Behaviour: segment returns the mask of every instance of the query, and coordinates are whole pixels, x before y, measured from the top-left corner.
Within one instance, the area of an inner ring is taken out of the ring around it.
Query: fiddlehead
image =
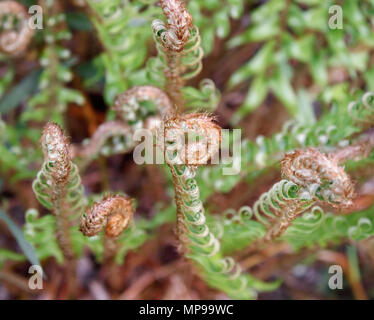
[[[29,22],[29,16],[25,9],[22,5],[15,1],[2,1],[0,4],[0,52],[11,55],[17,55],[25,50],[31,40],[34,33],[33,29],[29,27],[28,20]]]
[[[44,162],[41,169],[38,174],[36,179],[33,183],[33,190],[37,198],[42,205],[53,212],[56,219],[56,223],[57,239],[66,259],[71,260],[75,255],[72,249],[70,237],[70,229],[72,222],[81,212],[85,205],[85,198],[83,194],[83,189],[77,166],[71,162],[69,154],[69,145],[68,141],[60,127],[54,123],[48,123],[43,130],[41,141],[44,157]]]
[[[164,66],[164,72],[166,80],[166,91],[172,100],[174,104],[183,110],[184,106],[184,99],[182,95],[182,88],[185,81],[196,76],[201,71],[202,65],[203,51],[200,45],[201,41],[198,28],[193,26],[191,17],[184,4],[181,0],[162,0],[161,4],[163,12],[167,19],[166,25],[160,20],[154,20],[152,24],[152,28],[157,45],[160,58]]]
[[[152,24],[152,28],[160,40],[163,47],[168,50],[172,51],[179,52],[183,50],[184,46],[188,40],[190,35],[190,30],[192,26],[192,18],[184,5],[183,1],[177,0],[162,0],[160,1],[163,12],[167,19],[167,23],[166,25],[160,20],[154,20]]]
[[[347,108],[340,108],[332,110],[313,125],[302,125],[295,121],[287,121],[283,126],[281,131],[269,137],[259,135],[254,142],[245,138],[241,143],[242,157],[242,175],[249,175],[263,168],[269,167],[274,165],[281,160],[286,152],[297,148],[306,147],[318,147],[322,150],[330,152],[336,148],[349,145],[353,137],[369,127],[373,124],[374,110],[370,108],[370,102],[373,95],[371,92],[366,92],[363,98],[366,104],[358,102],[351,102]],[[230,191],[239,180],[241,176],[228,176],[222,177],[220,173],[222,167],[216,166],[203,169],[204,180],[199,181],[199,183],[207,184],[215,190],[226,192]],[[210,185],[209,181],[215,181],[214,185]],[[345,130],[339,130],[339,128],[344,126]]]
[[[188,114],[171,118],[164,121],[157,135],[158,144],[164,152],[167,163],[174,164],[201,165],[205,164],[218,152],[220,141],[220,127],[214,123],[213,118],[206,114]],[[184,141],[186,135],[189,141]]]
[[[219,128],[208,115],[191,114],[168,119],[165,124],[163,130],[157,130],[159,146],[167,153],[167,147],[161,141],[160,137],[177,143],[177,136],[184,135],[190,130],[197,131],[208,140],[207,144],[212,146],[209,151],[205,150],[204,157],[196,156],[193,151],[202,149],[188,143],[182,150],[184,154],[190,155],[191,163],[186,156],[178,158],[179,164],[175,164],[175,158],[166,156],[166,161],[171,169],[175,192],[175,199],[177,207],[177,233],[182,249],[187,256],[196,262],[202,275],[209,284],[226,292],[232,297],[246,299],[256,297],[254,289],[263,290],[274,288],[274,284],[265,284],[247,275],[241,274],[240,266],[231,258],[222,256],[219,241],[209,228],[207,223],[203,204],[200,199],[199,188],[195,180],[196,170],[195,165],[201,165],[211,158],[219,149]],[[171,139],[165,137],[167,129],[175,131]],[[181,164],[182,159],[190,164]]]
[[[305,187],[316,185],[319,189],[324,200],[335,206],[349,206],[354,195],[354,186],[349,176],[344,170],[344,168],[339,166],[338,160],[333,155],[325,155],[313,147],[306,150],[296,150],[287,154],[281,163],[281,167],[282,175],[300,186]]]
[[[105,227],[105,237],[104,260],[107,260],[114,257],[117,250],[116,245],[116,239],[129,225],[133,217],[133,207],[130,199],[123,196],[115,195],[106,197],[99,202],[96,202],[81,216],[80,229],[85,236],[91,237],[97,235]]]

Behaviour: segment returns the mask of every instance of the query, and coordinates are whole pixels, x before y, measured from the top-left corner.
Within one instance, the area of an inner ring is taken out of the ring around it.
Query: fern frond
[[[81,218],[80,227],[81,232],[86,236],[91,237],[97,235],[105,226],[104,251],[104,261],[108,261],[116,256],[117,246],[116,240],[123,231],[127,229],[133,217],[133,208],[130,199],[119,195],[107,196],[99,202],[95,202],[92,206],[88,208],[86,212],[82,214]]]
[[[26,222],[23,228],[26,238],[35,248],[40,261],[50,257],[55,257],[58,263],[63,263],[64,259],[64,256],[58,243],[56,240],[56,218],[51,215],[46,215],[42,217],[39,216],[39,212],[35,209],[30,209],[26,211],[25,218]]]
[[[157,19],[152,22],[152,27],[159,54],[159,58],[163,65],[163,69],[166,80],[166,84],[165,88],[168,95],[176,106],[183,111],[185,102],[182,93],[182,89],[185,81],[194,77],[201,71],[202,65],[203,51],[200,45],[201,41],[200,35],[197,27],[193,26],[191,17],[182,0],[162,0],[161,4],[164,14],[167,20],[167,24]]]
[[[152,34],[149,29],[148,24],[154,16],[156,9],[154,6],[143,4],[132,5],[120,0],[88,0],[87,2],[92,12],[90,17],[98,33],[99,38],[105,50],[101,56],[101,60],[104,64],[106,73],[105,98],[108,103],[112,104],[116,96],[135,84],[132,78],[136,72],[143,64],[147,56],[147,48],[146,43]],[[132,24],[137,24],[135,28]]]
[[[77,166],[71,162],[69,154],[69,145],[67,139],[58,125],[53,123],[49,123],[44,127],[41,143],[45,160],[33,184],[33,190],[37,198],[42,205],[53,212],[56,222],[57,239],[66,259],[71,260],[76,256],[73,251],[70,236],[70,228],[74,220],[77,219],[80,213],[86,205],[86,200],[84,196],[84,191],[79,174]]]
[[[72,35],[68,30],[66,23],[66,16],[61,11],[61,5],[56,1],[41,0],[40,4],[43,10],[45,29],[43,29],[44,48],[40,56],[39,63],[44,68],[39,78],[38,88],[39,92],[33,96],[28,102],[28,108],[21,114],[21,121],[35,121],[44,123],[48,121],[54,121],[60,123],[64,120],[61,115],[65,112],[67,104],[74,103],[81,105],[84,103],[84,98],[79,91],[66,87],[66,83],[71,82],[73,75],[66,62],[71,58],[72,54],[70,50],[65,47],[64,42],[71,39]]]
[[[362,103],[351,102],[346,109],[342,108],[334,109],[322,117],[318,122],[313,125],[303,125],[293,120],[285,123],[281,131],[269,137],[259,135],[254,142],[245,138],[241,142],[241,150],[242,170],[240,175],[232,176],[221,176],[222,166],[216,166],[202,169],[204,179],[199,179],[199,185],[206,185],[206,189],[224,192],[230,191],[241,178],[247,176],[255,175],[258,170],[273,166],[281,160],[286,152],[297,148],[308,147],[317,147],[323,150],[331,152],[338,147],[345,147],[351,144],[351,140],[359,133],[366,129],[374,123],[367,122],[363,123],[356,120],[359,119],[353,115],[355,111],[359,114],[364,113],[367,120],[374,116],[374,111],[367,107]],[[373,94],[368,92],[365,101]],[[346,128],[340,131],[339,128]],[[351,108],[353,104],[356,108]]]
[[[349,206],[354,195],[354,187],[350,178],[344,170],[344,168],[339,166],[338,159],[335,158],[333,154],[325,155],[314,148],[309,148],[306,150],[296,150],[287,154],[281,162],[281,170],[284,177],[305,188],[312,185],[317,185],[321,190],[321,194],[324,200],[336,206]]]
[[[345,215],[335,215],[331,213],[324,213],[321,208],[314,207],[311,212],[304,213],[303,215],[295,220],[282,237],[283,240],[289,243],[297,250],[305,247],[310,248],[317,246],[325,247],[330,244],[336,244],[347,239],[355,241],[366,239],[374,235],[374,222],[373,207],[366,210]]]
[[[269,290],[273,289],[278,285],[277,283],[267,284],[263,283],[247,274],[242,274],[240,267],[231,257],[223,257],[220,247],[219,241],[210,230],[206,221],[203,204],[199,198],[199,189],[194,178],[196,173],[193,167],[183,165],[179,166],[174,166],[171,166],[173,176],[175,191],[175,198],[177,206],[177,233],[182,244],[186,256],[195,261],[199,270],[204,278],[211,286],[219,289],[227,293],[230,297],[240,299],[248,299],[255,298],[256,294],[255,290]]]
[[[218,152],[221,136],[221,131],[219,126],[215,124],[212,117],[206,114],[200,114],[190,113],[192,114],[180,115],[171,117],[164,121],[158,130],[157,135],[157,144],[164,152],[166,163],[173,164],[204,165]],[[184,141],[185,135],[187,135],[188,141]]]

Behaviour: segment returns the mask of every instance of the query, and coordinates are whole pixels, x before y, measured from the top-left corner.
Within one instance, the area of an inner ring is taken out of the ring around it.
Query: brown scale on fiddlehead
[[[56,182],[56,184],[62,185],[66,184],[71,169],[71,165],[69,153],[69,143],[61,128],[57,124],[50,122],[44,127],[41,139],[41,143],[44,159],[49,162],[50,167],[50,171],[53,178]]]
[[[309,187],[313,185],[320,189],[320,193],[324,201],[326,201],[335,207],[351,205],[354,194],[354,187],[353,183],[348,175],[344,170],[344,168],[339,166],[340,160],[333,155],[335,154],[327,155],[323,154],[318,150],[314,148],[309,148],[305,150],[296,150],[287,154],[281,163],[281,167],[282,175],[293,182],[302,187]]]
[[[182,51],[190,35],[190,28],[192,28],[192,18],[186,8],[184,4],[181,0],[161,0],[160,2],[163,12],[167,19],[167,24],[165,25],[162,21],[158,20],[153,21],[152,26],[156,34],[160,36],[161,42],[165,49],[172,51],[178,52]]]
[[[34,33],[33,29],[29,27],[28,20],[29,22],[29,16],[25,9],[22,5],[15,1],[2,1],[0,4],[0,52],[11,55],[17,55],[24,51],[28,45]]]
[[[104,260],[108,260],[114,256],[116,251],[116,239],[129,225],[133,217],[133,207],[130,199],[119,195],[107,196],[99,202],[96,202],[81,216],[80,229],[84,235],[91,237],[97,235],[105,227],[105,237]]]

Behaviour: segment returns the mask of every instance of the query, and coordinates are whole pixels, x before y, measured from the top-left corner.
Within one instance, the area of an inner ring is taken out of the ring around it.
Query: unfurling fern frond
[[[344,170],[344,168],[339,166],[338,160],[332,155],[325,155],[314,148],[309,148],[306,150],[296,150],[287,154],[281,163],[281,170],[283,176],[304,188],[309,186],[316,185],[321,190],[320,192],[324,200],[335,206],[349,206],[354,195],[354,187],[350,178]]]
[[[210,230],[206,221],[203,204],[199,198],[199,189],[194,178],[196,173],[195,168],[183,165],[181,166],[171,166],[174,181],[175,191],[175,198],[177,205],[177,233],[181,242],[186,255],[197,263],[197,267],[208,284],[225,292],[232,298],[243,299],[256,298],[256,290],[263,291],[274,289],[277,285],[277,283],[266,284],[259,281],[247,274],[242,274],[240,267],[231,257],[223,257],[219,241],[212,231]]]
[[[191,259],[195,261],[200,272],[206,281],[212,286],[224,291],[233,298],[239,298],[243,299],[254,298],[256,294],[255,290],[264,290],[272,288],[278,284],[266,284],[253,278],[249,275],[242,274],[239,266],[231,257],[223,257],[219,241],[207,225],[203,204],[200,199],[199,188],[195,180],[196,166],[174,163],[175,158],[166,156],[166,161],[171,169],[175,192],[175,199],[177,207],[177,233],[183,252]],[[168,119],[164,126],[170,130],[176,131],[172,137],[167,137],[167,130],[158,130],[158,142],[164,137],[165,142],[172,141],[176,143],[176,135],[183,135],[190,130],[197,130],[207,141],[206,145],[212,146],[206,150],[202,158],[194,153],[202,149],[192,144],[188,144],[182,149],[182,153],[190,155],[191,163],[199,165],[212,158],[219,148],[219,128],[208,115],[191,114]],[[166,151],[167,147],[161,143],[160,147]],[[186,156],[182,159],[188,162]]]
[[[357,156],[357,152],[342,152],[325,155],[316,149],[310,148],[306,150],[296,150],[286,155],[281,164],[281,169],[283,177],[289,180],[283,180],[277,183],[267,192],[261,195],[259,199],[254,203],[253,209],[246,207],[240,211],[245,212],[249,219],[253,216],[256,221],[262,224],[266,227],[266,234],[262,236],[261,233],[262,229],[256,224],[248,224],[248,228],[252,228],[251,232],[243,232],[244,239],[239,237],[239,241],[234,234],[230,240],[233,244],[237,242],[238,246],[224,246],[236,250],[244,247],[246,242],[251,244],[249,249],[257,247],[267,242],[273,241],[281,236],[298,216],[313,205],[316,201],[320,201],[336,208],[348,207],[352,204],[352,200],[354,196],[354,187],[350,178],[339,164],[339,158],[334,157],[343,154],[343,159],[347,159],[348,154]],[[234,213],[230,210],[223,218],[223,222],[226,227],[227,234],[232,234],[231,229],[231,223],[227,223],[229,215],[236,218],[239,222],[243,220],[239,215]],[[224,242],[226,235],[224,234],[222,242]]]
[[[206,184],[209,189],[223,192],[227,192],[232,189],[242,176],[248,176],[261,169],[276,165],[283,157],[286,152],[297,148],[308,147],[317,147],[322,150],[330,152],[334,150],[338,147],[345,147],[351,144],[352,138],[356,135],[374,124],[374,111],[370,106],[369,101],[373,94],[368,92],[364,95],[366,103],[351,102],[346,109],[341,108],[332,110],[313,125],[302,125],[294,121],[289,121],[285,123],[281,131],[269,137],[259,135],[254,142],[244,138],[241,143],[242,157],[242,168],[241,175],[233,176],[221,176],[222,165],[203,169],[204,180],[199,181],[199,183]],[[359,121],[361,115],[363,121]],[[344,127],[344,131],[338,129]]]
[[[198,28],[192,25],[192,18],[182,1],[178,0],[162,0],[161,5],[164,14],[167,20],[166,24],[160,20],[154,20],[152,24],[152,28],[157,46],[161,65],[154,61],[149,65],[153,68],[153,72],[157,74],[157,70],[163,69],[166,80],[165,90],[175,105],[182,110],[184,109],[185,101],[182,93],[182,89],[185,81],[194,77],[201,71],[202,65],[203,51],[201,47],[201,40]],[[152,77],[152,69],[150,73]]]
[[[26,48],[30,42],[34,33],[34,29],[29,26],[29,16],[25,9],[21,4],[16,1],[2,1],[0,4],[0,52],[11,55],[17,55],[23,52]]]
[[[221,137],[221,131],[219,126],[214,122],[212,117],[206,114],[195,114],[193,113],[184,115],[172,117],[163,122],[157,133],[157,141],[158,145],[164,152],[167,163],[172,164],[202,165],[207,163],[218,151]],[[184,141],[186,135],[189,141]]]
[[[44,162],[41,169],[38,174],[36,179],[33,183],[33,190],[37,198],[42,205],[53,212],[56,222],[57,239],[66,259],[71,260],[76,256],[73,251],[70,236],[70,228],[74,220],[77,219],[86,204],[86,200],[84,196],[84,191],[79,174],[77,166],[71,162],[69,154],[69,145],[67,139],[59,126],[54,123],[48,123],[43,130],[41,141],[44,157]]]
[[[133,207],[130,199],[123,196],[115,195],[106,197],[99,202],[96,202],[81,216],[80,229],[85,236],[91,237],[97,235],[104,227],[105,229],[104,260],[107,261],[115,256],[117,249],[117,245],[116,240],[123,231],[128,227],[132,220],[133,216]]]

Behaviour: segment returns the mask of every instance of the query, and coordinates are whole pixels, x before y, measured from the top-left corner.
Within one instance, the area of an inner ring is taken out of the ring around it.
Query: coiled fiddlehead
[[[232,297],[244,299],[254,298],[256,293],[253,289],[264,290],[273,288],[275,284],[265,284],[253,278],[249,275],[245,275],[241,274],[240,266],[230,257],[223,257],[221,252],[219,240],[215,236],[210,230],[207,223],[203,204],[200,199],[199,188],[195,179],[197,164],[202,164],[201,159],[208,160],[218,151],[219,145],[219,135],[209,133],[208,131],[215,131],[220,128],[207,115],[192,114],[181,116],[177,119],[173,118],[168,119],[165,124],[165,128],[174,129],[179,133],[185,134],[189,130],[201,130],[199,135],[205,135],[205,137],[213,147],[205,153],[204,158],[197,158],[193,161],[194,165],[179,164],[175,164],[166,156],[166,161],[171,169],[172,173],[175,192],[175,199],[177,207],[177,232],[181,245],[182,249],[188,257],[196,262],[205,279],[209,284],[226,292]],[[195,149],[192,145],[187,145],[185,151],[190,154],[189,148]],[[158,130],[158,135],[164,136],[165,131]],[[161,147],[165,146],[161,143]]]
[[[185,102],[181,91],[185,81],[194,77],[201,71],[202,65],[203,51],[200,45],[201,41],[198,28],[192,25],[192,18],[181,0],[161,0],[161,6],[166,17],[167,21],[166,25],[160,20],[154,20],[152,24],[152,28],[157,45],[160,59],[164,67],[164,72],[166,80],[166,91],[172,100],[174,104],[183,110]]]
[[[158,144],[164,152],[166,158],[166,162],[174,164],[201,165],[206,163],[216,154],[219,148],[220,138],[220,127],[214,123],[213,118],[206,114],[187,114],[167,119],[162,125],[157,134],[157,138]],[[189,141],[184,141],[186,135]]]
[[[282,175],[300,186],[305,187],[315,185],[321,189],[321,194],[324,200],[335,206],[349,206],[354,195],[354,186],[349,176],[344,170],[344,168],[339,166],[338,160],[333,155],[325,155],[313,147],[306,150],[296,150],[287,154],[281,163],[281,167]]]
[[[22,5],[15,1],[2,1],[0,4],[0,52],[11,55],[17,55],[24,51],[30,42],[34,33],[34,29],[30,28],[28,23],[29,19],[29,16],[25,9]]]
[[[41,141],[44,157],[44,162],[41,169],[38,174],[36,179],[33,183],[33,190],[37,198],[42,205],[53,212],[56,219],[56,225],[57,239],[66,259],[71,260],[76,256],[72,250],[70,236],[70,228],[73,222],[84,208],[86,204],[86,200],[83,194],[84,192],[77,166],[71,162],[69,154],[69,145],[68,141],[60,127],[54,123],[48,123],[43,130]]]
[[[133,207],[130,199],[123,196],[115,195],[106,197],[99,202],[95,202],[81,217],[80,229],[85,236],[91,237],[97,235],[104,227],[105,229],[104,262],[114,257],[117,250],[116,245],[116,239],[129,225],[133,217]]]

